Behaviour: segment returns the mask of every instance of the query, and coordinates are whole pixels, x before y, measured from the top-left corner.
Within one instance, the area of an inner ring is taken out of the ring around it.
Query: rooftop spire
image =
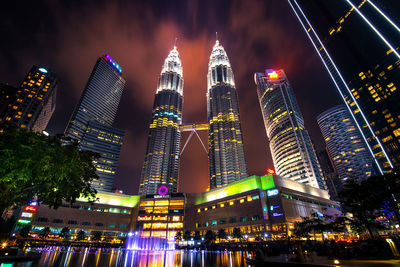
[[[215,40],[217,41],[213,47],[210,57],[208,67],[208,87],[209,89],[213,86],[217,84],[219,82],[223,82],[230,85],[234,86],[233,72],[232,71],[228,56],[227,56],[226,52],[223,47],[219,42],[219,40]],[[223,76],[222,81],[216,73],[215,70],[217,66],[220,66],[226,69],[226,72],[223,72]]]
[[[177,45],[176,47],[177,43],[178,38],[176,37],[175,36],[174,49],[177,50]]]
[[[216,32],[216,44],[219,45],[218,32]]]
[[[183,91],[183,70],[181,62],[178,51],[176,45],[175,45],[173,49],[169,53],[164,62],[161,72],[158,85],[157,92],[164,90],[174,90],[182,95]],[[176,40],[175,43],[176,44]]]

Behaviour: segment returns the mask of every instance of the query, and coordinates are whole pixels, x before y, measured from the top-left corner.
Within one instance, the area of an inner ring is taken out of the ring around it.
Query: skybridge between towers
[[[180,125],[179,128],[181,132],[190,132],[190,134],[180,152],[180,155],[182,155],[188,143],[194,134],[196,134],[196,135],[200,141],[205,152],[208,154],[208,151],[202,140],[198,134],[197,131],[208,131],[209,127],[209,124],[207,123],[192,123],[190,124]]]

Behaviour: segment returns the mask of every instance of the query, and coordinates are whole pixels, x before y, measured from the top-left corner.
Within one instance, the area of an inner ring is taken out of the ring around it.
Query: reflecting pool
[[[237,251],[233,252],[225,251],[221,252],[201,251],[170,250],[164,251],[140,251],[120,249],[88,248],[62,247],[48,247],[34,250],[43,253],[38,266],[100,266],[136,266],[140,267],[177,266],[220,266],[224,267],[239,266],[247,266],[245,262],[246,252],[241,252]]]

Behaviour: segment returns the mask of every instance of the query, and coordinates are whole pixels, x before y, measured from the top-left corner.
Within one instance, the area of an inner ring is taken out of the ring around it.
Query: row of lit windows
[[[72,208],[82,210],[86,210],[100,212],[116,213],[127,214],[131,214],[131,210],[127,209],[113,208],[103,208],[99,207],[82,205],[74,204],[73,205],[65,204],[64,203],[60,206],[68,208]]]
[[[144,223],[143,225],[143,229],[152,229],[156,230],[161,229],[182,229],[183,227],[183,223],[181,222],[177,222],[175,223]]]
[[[235,203],[238,204],[246,202],[244,201],[250,202],[254,200],[259,199],[259,195],[248,195],[248,196],[237,199],[231,200],[224,202],[219,203],[216,205],[210,206],[208,207],[198,208],[197,211],[199,213],[202,211],[212,210],[218,208],[218,207],[222,208],[226,206],[231,206],[235,204]]]
[[[261,232],[266,230],[270,230],[270,229],[269,225],[259,224],[250,224],[252,225],[237,226],[225,228],[223,228],[226,232],[228,234],[233,234],[233,232],[235,228],[239,228],[242,234],[247,234]],[[201,235],[205,235],[208,230],[209,229],[205,229],[203,230],[199,230],[200,234]]]
[[[113,236],[126,237],[127,235],[127,233],[123,232],[111,232],[101,231],[104,236]],[[85,232],[85,235],[89,235],[93,234],[94,231],[92,231],[81,229],[77,228],[79,229],[70,229],[70,234],[76,234],[81,230]],[[62,233],[61,232],[63,228],[56,228],[50,227],[50,232],[56,234]],[[32,228],[32,232],[38,232],[42,231],[45,227],[43,226],[33,226]],[[121,225],[120,228],[122,228]]]
[[[63,224],[65,220],[57,218],[50,221],[53,223],[59,224]],[[46,217],[39,217],[35,220],[38,222],[49,222],[49,219]],[[72,225],[77,225],[79,224],[77,220],[69,220],[68,219],[67,224]],[[91,222],[87,221],[83,221],[82,220],[81,225],[86,226],[91,226],[92,224]],[[92,225],[94,226],[99,227],[104,227],[104,223],[100,222],[96,222]],[[114,223],[108,223],[107,226],[109,228],[116,228],[118,225],[118,224]],[[119,228],[124,229],[128,228],[127,227],[127,224],[119,224],[119,227]]]
[[[178,206],[183,206],[184,204],[184,200],[175,200],[162,199],[158,200],[153,201],[153,200],[148,201],[144,201],[140,202],[140,206],[169,206],[167,205],[173,206],[180,205]]]
[[[146,216],[140,216],[138,217],[138,221],[172,221],[176,222],[183,221],[183,217],[181,216],[166,216],[168,215],[162,216],[163,215],[150,216],[144,215]]]
[[[207,221],[204,224],[196,223],[196,228],[203,227],[215,226],[219,225],[223,225],[229,223],[234,223],[238,222],[237,218],[236,217],[232,217],[227,220],[228,219],[224,219]],[[251,221],[256,221],[261,219],[261,217],[259,214],[255,214],[255,215],[250,216],[252,217],[243,216],[239,218],[239,222],[246,222],[251,219]]]
[[[309,199],[307,199],[294,195],[285,194],[281,193],[282,197],[289,199],[291,199],[303,202],[314,204],[325,207],[336,208],[334,209],[339,209],[339,207],[334,205],[331,205],[324,203]]]

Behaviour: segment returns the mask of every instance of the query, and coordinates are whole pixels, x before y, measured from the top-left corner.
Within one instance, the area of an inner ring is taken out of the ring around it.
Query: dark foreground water
[[[245,262],[246,252],[231,252],[227,251],[221,252],[197,251],[186,251],[182,250],[168,251],[126,251],[122,249],[110,249],[59,247],[51,247],[43,249],[36,249],[43,253],[38,266],[88,266],[92,267],[99,266],[124,266],[147,267],[153,267],[164,266],[168,267],[179,266],[221,266],[225,267],[238,266],[247,266]]]

